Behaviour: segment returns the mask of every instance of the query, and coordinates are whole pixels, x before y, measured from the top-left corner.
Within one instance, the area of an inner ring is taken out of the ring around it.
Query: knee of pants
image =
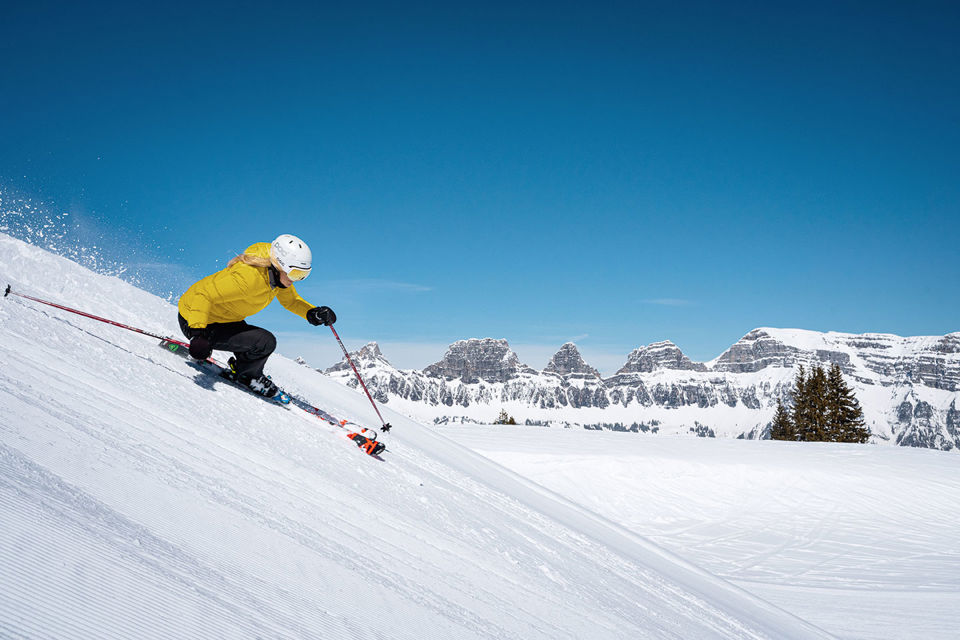
[[[260,349],[263,354],[266,355],[272,354],[275,350],[277,345],[276,337],[271,332],[264,330],[260,340]]]

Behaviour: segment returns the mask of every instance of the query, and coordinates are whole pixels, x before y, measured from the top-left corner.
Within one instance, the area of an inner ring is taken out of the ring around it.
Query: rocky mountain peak
[[[390,367],[392,366],[383,355],[377,342],[369,342],[361,348],[350,353],[350,357],[358,368],[368,368],[375,367],[379,365]],[[338,363],[324,370],[324,373],[328,373],[345,370],[349,370],[350,366],[345,357]]]
[[[671,341],[667,340],[653,343],[635,350],[629,354],[626,364],[617,373],[617,375],[628,373],[647,373],[662,369],[700,371],[707,371],[706,366],[702,363],[696,363],[692,361]]]
[[[746,373],[759,371],[769,366],[792,367],[796,361],[799,349],[793,346],[788,345],[772,336],[765,329],[754,329],[748,333],[721,355],[714,363],[713,370]]]
[[[423,370],[427,376],[451,380],[459,378],[466,383],[475,383],[481,380],[488,382],[505,382],[515,378],[522,372],[536,373],[531,368],[521,363],[517,355],[510,348],[506,339],[479,339],[473,338],[468,340],[461,340],[451,344],[442,360]]]
[[[554,373],[562,376],[566,376],[572,374],[580,374],[599,378],[600,374],[597,370],[585,363],[579,351],[574,343],[568,342],[562,346],[558,352],[553,356],[544,370],[544,373]]]

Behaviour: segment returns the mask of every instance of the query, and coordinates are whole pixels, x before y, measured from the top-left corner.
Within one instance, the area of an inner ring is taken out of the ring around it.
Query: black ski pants
[[[202,329],[191,329],[183,316],[179,314],[178,319],[182,333],[189,339],[201,333],[207,337],[213,349],[217,350],[233,352],[235,356],[237,373],[241,376],[259,377],[263,372],[264,365],[276,347],[276,338],[272,333],[265,329],[248,324],[244,321],[225,323],[213,323]]]

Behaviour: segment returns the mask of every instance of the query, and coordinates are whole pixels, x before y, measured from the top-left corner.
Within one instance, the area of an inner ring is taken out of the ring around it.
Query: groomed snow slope
[[[827,638],[827,633],[687,563],[645,539],[526,480],[401,416],[386,412],[395,429],[385,463],[366,457],[337,430],[301,412],[272,405],[199,373],[146,337],[10,296],[0,306],[0,636],[39,638],[518,638]],[[163,334],[174,330],[176,311],[170,304],[112,278],[100,275],[0,234],[0,275],[16,289]],[[364,396],[291,361],[274,356],[267,369],[280,384],[336,414],[374,424],[375,417]]]

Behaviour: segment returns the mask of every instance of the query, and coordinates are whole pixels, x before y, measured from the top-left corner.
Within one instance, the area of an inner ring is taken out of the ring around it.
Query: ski
[[[278,387],[277,393],[271,397],[261,395],[235,380],[228,368],[211,358],[201,362],[190,357],[189,352],[189,345],[173,339],[165,338],[160,341],[160,346],[166,350],[179,356],[202,369],[207,373],[212,373],[218,376],[235,387],[245,391],[266,401],[287,406],[291,401],[290,395]]]
[[[377,439],[378,435],[375,430],[359,425],[351,421],[338,419],[322,409],[313,406],[296,396],[291,396],[291,403],[301,409],[332,425],[348,430],[347,437],[353,441],[369,455],[379,458],[378,454],[386,450],[386,446]]]
[[[348,431],[347,435],[359,448],[372,457],[382,460],[379,454],[386,450],[386,446],[378,440],[378,432],[351,421],[338,419],[325,410],[314,406],[302,398],[288,393],[278,387],[278,394],[272,398],[268,398],[255,393],[244,385],[240,384],[231,378],[228,369],[211,357],[202,362],[189,357],[189,344],[170,338],[161,338],[160,347],[179,356],[207,373],[216,375],[233,386],[246,392],[282,406],[294,406],[332,425]]]

